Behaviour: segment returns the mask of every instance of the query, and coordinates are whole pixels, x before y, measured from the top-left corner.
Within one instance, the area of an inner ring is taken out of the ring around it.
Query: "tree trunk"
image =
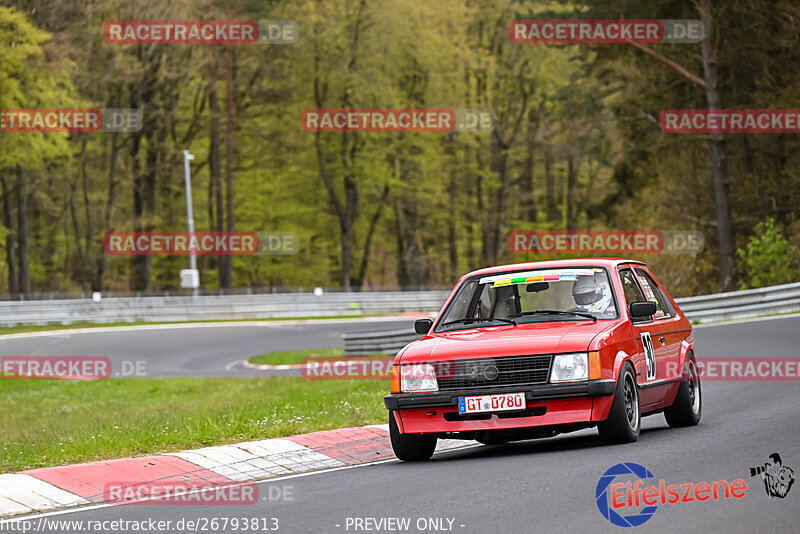
[[[528,114],[528,125],[526,135],[526,158],[524,163],[520,180],[520,188],[521,192],[520,205],[521,215],[530,222],[535,223],[537,218],[537,208],[535,198],[534,173],[535,169],[535,156],[536,140],[538,129],[538,115],[536,109],[531,109]]]
[[[548,222],[553,222],[559,220],[559,210],[557,204],[555,192],[555,183],[552,166],[552,146],[548,143],[545,149],[545,172],[546,190],[547,218]]]
[[[234,145],[236,93],[235,77],[236,71],[236,61],[234,48],[229,45],[226,50],[227,54],[226,83],[226,198],[226,231],[234,232],[233,185],[233,167],[235,154]],[[226,263],[227,287],[232,287],[232,256],[225,256]]]
[[[416,188],[411,179],[414,170],[408,168],[413,164],[406,160],[395,158],[395,174],[397,179],[406,185],[396,202],[397,230],[399,234],[401,247],[398,251],[398,258],[400,263],[398,280],[401,287],[416,287],[424,285],[427,279],[427,271],[418,238],[419,223],[417,198],[414,192]]]
[[[221,182],[221,158],[220,135],[220,111],[216,84],[217,80],[217,67],[214,47],[207,47],[208,61],[208,80],[210,123],[209,155],[210,169],[210,176],[215,192],[216,216],[216,226],[214,230],[218,232],[224,231],[224,221],[223,194]],[[225,293],[230,287],[230,274],[228,257],[224,255],[217,255],[217,262],[218,278],[221,292]]]
[[[340,155],[343,175],[344,202],[337,193],[334,178],[327,168],[320,132],[315,132],[315,147],[319,172],[338,220],[340,229],[340,284],[345,291],[351,291],[353,284],[352,276],[353,268],[353,245],[355,234],[355,222],[357,218],[359,195],[355,172],[355,165],[359,148],[357,133],[344,131],[341,135]],[[349,44],[350,57],[347,66],[347,74],[352,77],[356,71],[358,47],[361,35],[364,14],[366,7],[366,0],[361,0],[353,27],[352,39]],[[317,108],[322,108],[328,84],[319,79],[319,52],[315,41],[313,91]],[[352,87],[346,86],[341,97],[341,108],[352,108],[351,95]]]
[[[729,187],[727,171],[727,160],[724,139],[721,133],[712,133],[709,144],[715,199],[718,236],[718,244],[720,279],[723,292],[735,289],[736,277],[734,267],[734,231],[729,199]],[[701,44],[701,48],[707,103],[708,110],[720,110],[720,98],[717,85],[716,67],[711,39],[713,32],[711,13],[712,9],[711,0],[699,0],[701,19],[704,25],[706,34]]]
[[[31,291],[29,267],[28,233],[29,233],[28,210],[27,175],[26,171],[23,166],[17,165],[17,185],[18,207],[17,211],[18,219],[19,267],[19,291],[23,296]]]
[[[354,282],[354,286],[360,289],[363,285],[366,277],[366,273],[368,266],[372,239],[376,230],[378,222],[382,214],[384,205],[389,192],[389,187],[387,184],[383,190],[381,196],[378,201],[375,210],[369,224],[368,231],[365,240],[357,278]]]
[[[454,171],[451,175],[449,190],[448,213],[448,240],[449,262],[449,273],[450,277],[449,282],[453,283],[459,278],[458,263],[458,251],[457,234],[458,214],[457,207],[459,199],[458,191],[459,187],[456,181],[456,174]]]
[[[575,188],[577,180],[577,170],[575,169],[574,154],[570,153],[567,164],[567,181],[566,204],[566,230],[575,230],[576,219],[575,208]]]
[[[3,221],[8,232],[6,236],[6,257],[8,268],[8,279],[9,293],[12,300],[19,300],[19,290],[17,270],[16,247],[15,238],[9,200],[10,191],[7,185],[5,174],[0,171],[0,184],[2,185],[3,201]]]
[[[108,194],[106,202],[106,207],[104,224],[105,232],[111,231],[112,227],[112,212],[115,194],[116,182],[116,161],[119,148],[118,143],[118,132],[111,133],[111,149],[109,161],[108,182]],[[96,291],[102,291],[107,264],[108,255],[103,252],[97,270],[97,287],[92,288]]]
[[[155,183],[157,171],[159,140],[151,133],[148,138],[144,169],[142,172],[137,172],[134,182],[134,207],[136,216],[135,231],[153,232],[153,217],[155,205]],[[151,255],[136,255],[133,259],[133,285],[135,291],[146,291],[149,286],[151,274]]]
[[[491,245],[491,264],[496,264],[503,253],[502,249],[505,242],[503,238],[505,230],[505,224],[507,213],[508,200],[510,193],[510,181],[508,167],[508,151],[505,145],[498,146],[498,172],[501,184],[497,200],[497,204],[495,216],[495,222],[492,234]]]
[[[131,169],[133,180],[133,230],[140,233],[143,229],[144,215],[144,182],[142,174],[140,155],[141,140],[147,128],[143,128],[139,131],[132,133],[130,149]],[[149,279],[147,274],[148,256],[140,255],[134,255],[131,261],[131,287],[135,292],[147,290]],[[138,84],[133,84],[130,89],[131,93],[130,99],[132,108],[144,108],[149,106],[151,91],[142,91]],[[152,120],[148,120],[145,113],[145,122],[149,127],[153,124]]]

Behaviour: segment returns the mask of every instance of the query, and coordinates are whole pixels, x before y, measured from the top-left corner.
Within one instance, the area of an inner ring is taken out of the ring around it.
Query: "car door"
[[[657,307],[657,311],[653,319],[662,326],[659,338],[653,340],[657,348],[660,346],[664,348],[666,365],[662,372],[661,377],[667,380],[680,376],[679,363],[681,343],[689,334],[670,302],[665,296],[662,289],[650,272],[641,267],[635,267],[634,271],[647,299],[655,303]]]
[[[643,408],[661,402],[669,385],[662,381],[667,370],[668,353],[665,344],[660,343],[660,339],[665,337],[663,324],[655,320],[654,316],[638,318],[630,318],[638,339],[637,345],[641,351],[635,359],[635,368],[640,389],[640,403]],[[648,300],[632,268],[622,268],[619,272],[627,307],[633,302],[639,302]]]

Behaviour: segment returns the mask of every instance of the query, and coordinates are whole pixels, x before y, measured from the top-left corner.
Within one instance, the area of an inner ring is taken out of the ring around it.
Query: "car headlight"
[[[555,355],[553,359],[550,382],[560,382],[571,381],[588,380],[588,353],[575,353],[573,354],[563,354]]]
[[[400,366],[401,391],[406,393],[419,392],[433,392],[438,391],[438,385],[435,370],[433,365],[425,363],[426,364],[409,364]]]

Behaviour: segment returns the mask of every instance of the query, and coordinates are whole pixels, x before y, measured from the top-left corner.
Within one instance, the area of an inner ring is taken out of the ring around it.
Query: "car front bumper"
[[[407,394],[392,394],[385,396],[384,403],[387,409],[395,412],[402,433],[440,433],[581,423],[602,420],[607,416],[616,384],[611,380],[594,380],[579,383],[551,384],[458,390],[439,392]],[[526,410],[518,412],[502,412],[462,415],[458,413],[458,398],[462,397],[524,391],[526,398]]]

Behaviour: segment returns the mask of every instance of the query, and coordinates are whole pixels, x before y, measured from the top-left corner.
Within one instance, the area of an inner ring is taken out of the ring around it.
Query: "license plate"
[[[525,409],[526,405],[525,392],[519,393],[511,393],[464,397],[459,397],[458,401],[459,413],[473,413],[503,411],[520,410]]]

